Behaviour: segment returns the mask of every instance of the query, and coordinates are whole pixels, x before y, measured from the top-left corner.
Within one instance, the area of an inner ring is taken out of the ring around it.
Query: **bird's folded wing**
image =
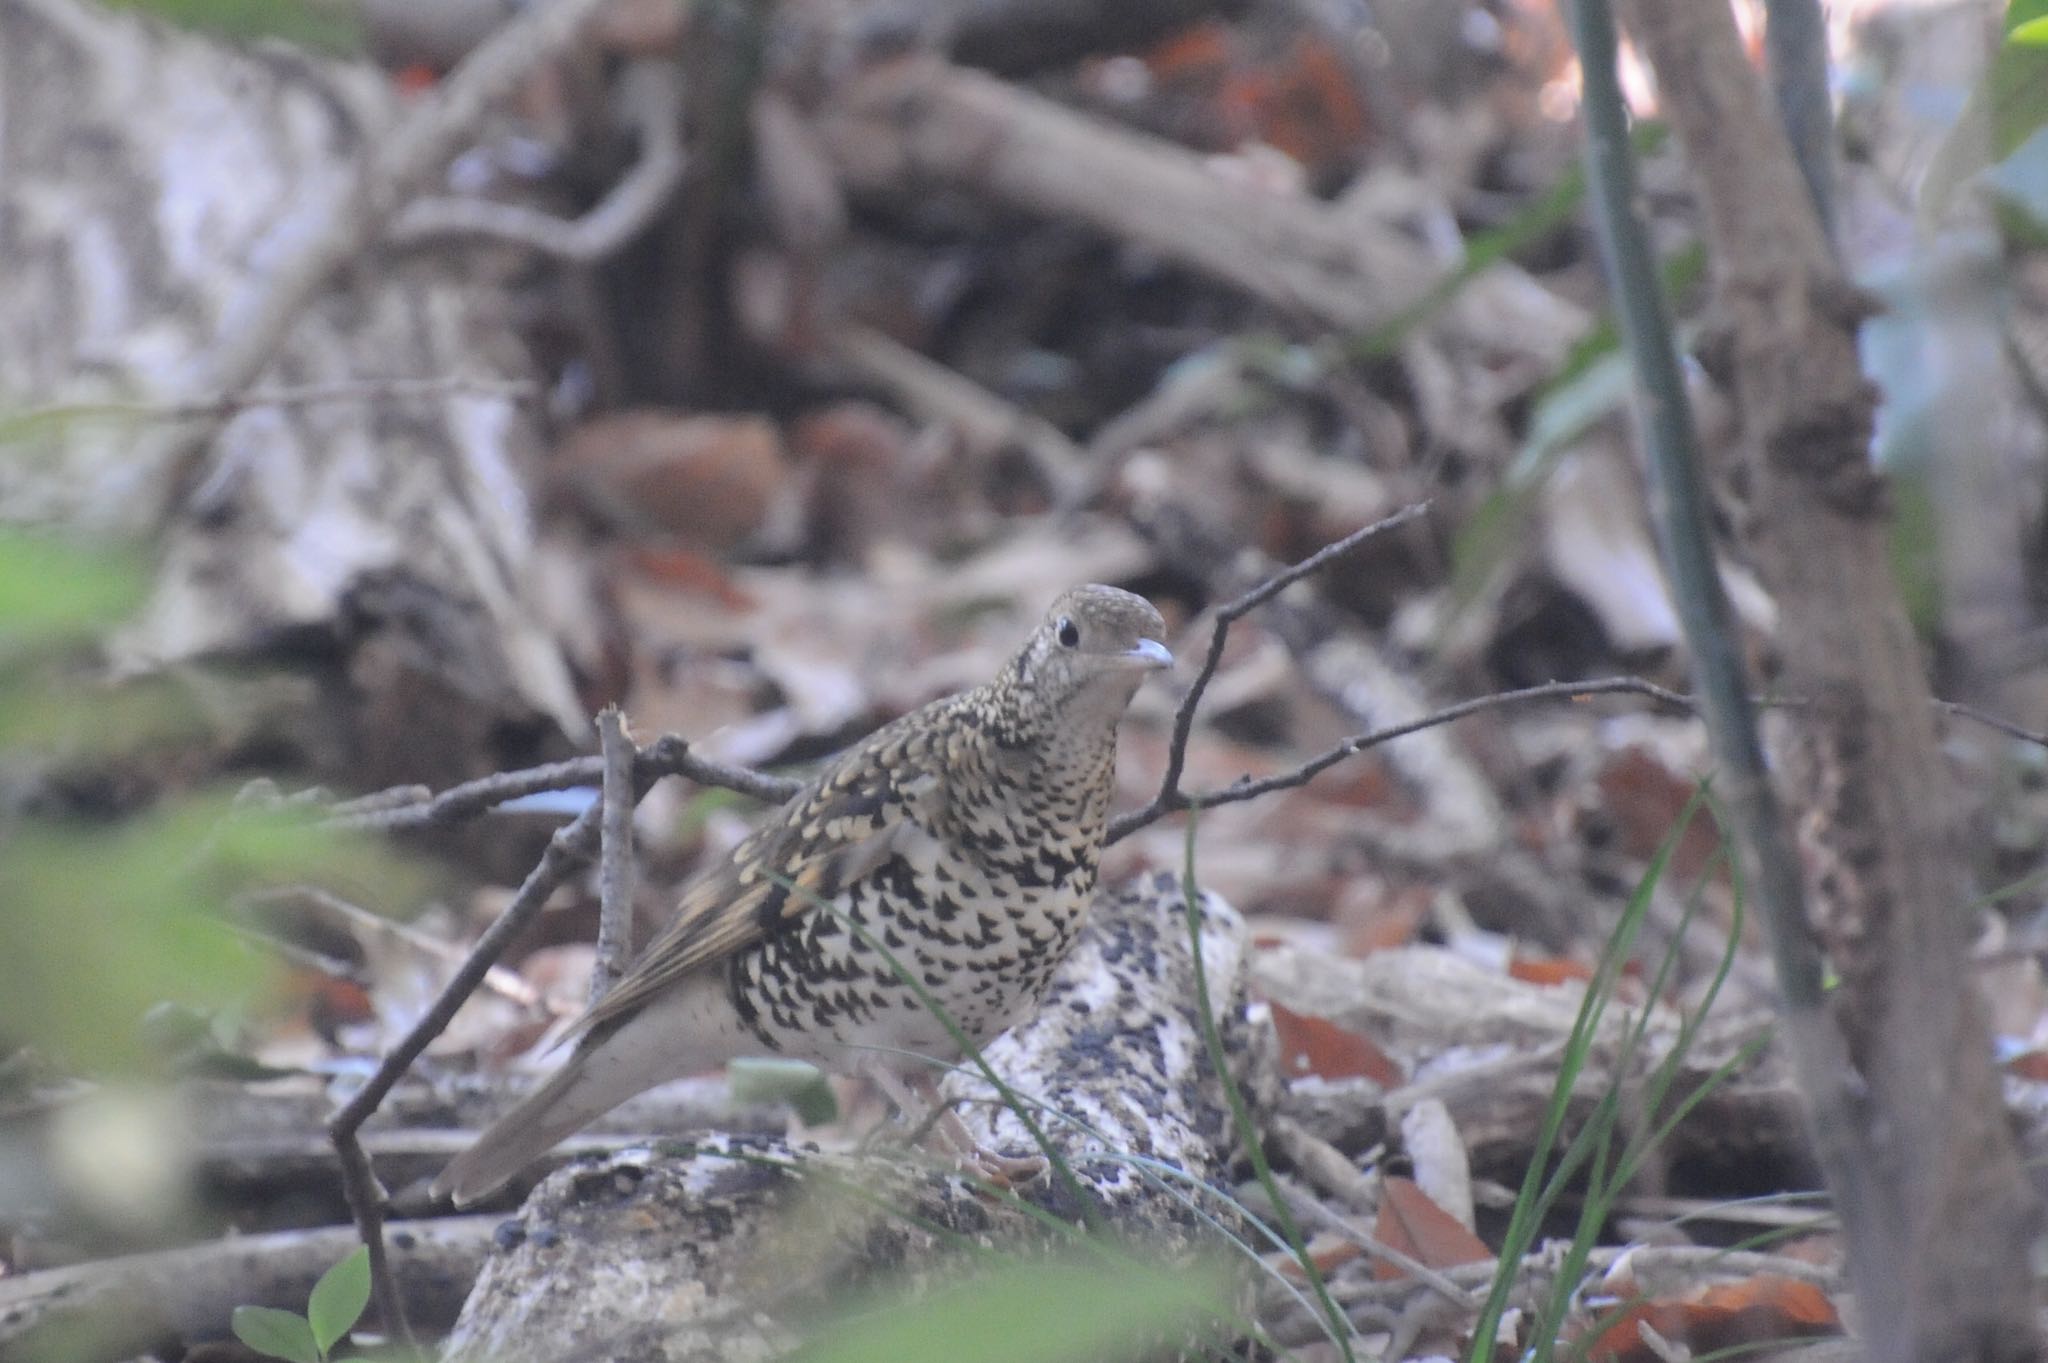
[[[740,843],[727,863],[697,880],[685,891],[674,921],[636,960],[625,976],[572,1027],[569,1037],[592,1033],[628,1015],[683,977],[724,960],[833,900],[844,888],[882,866],[906,839],[941,826],[951,743],[932,727],[904,728],[892,724],[844,756],[766,824]]]

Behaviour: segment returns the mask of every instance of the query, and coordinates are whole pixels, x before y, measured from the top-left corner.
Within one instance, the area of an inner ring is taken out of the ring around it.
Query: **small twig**
[[[590,997],[593,1007],[623,975],[632,952],[633,878],[633,812],[635,808],[633,770],[636,746],[626,732],[622,712],[616,705],[608,706],[597,716],[604,764],[601,813],[602,832],[598,881],[600,909]]]
[[[342,831],[393,831],[451,824],[475,816],[495,806],[530,795],[599,784],[604,776],[603,756],[587,756],[542,766],[486,776],[407,803],[389,804],[383,792],[335,809],[321,826]],[[638,753],[633,766],[636,782],[674,773],[699,784],[724,788],[769,803],[783,803],[800,788],[800,782],[698,757],[681,737],[667,734]]]
[[[91,420],[221,420],[258,407],[301,407],[344,402],[379,403],[464,396],[478,396],[529,399],[539,396],[540,386],[532,380],[450,376],[441,378],[370,377],[258,389],[172,401],[109,399],[59,403],[16,410],[6,417],[7,427],[27,427]]]
[[[1115,841],[1169,813],[1189,808],[1189,800],[1179,789],[1196,709],[1218,668],[1229,629],[1234,622],[1297,581],[1317,571],[1376,536],[1418,518],[1430,508],[1426,500],[1359,529],[1267,579],[1217,610],[1207,651],[1201,667],[1176,712],[1166,766],[1158,791],[1147,806],[1120,817],[1112,824],[1108,841]]]
[[[373,1292],[387,1330],[411,1348],[417,1346],[389,1265],[383,1234],[385,1192],[378,1183],[359,1137],[360,1128],[432,1040],[441,1033],[505,948],[523,930],[576,865],[590,857],[598,829],[598,806],[593,806],[553,835],[542,857],[504,913],[484,935],[428,1011],[382,1061],[374,1075],[329,1121],[329,1133],[341,1161],[344,1189],[357,1229],[369,1252]]]
[[[1554,682],[1471,699],[1397,725],[1352,736],[1284,773],[1255,780],[1245,777],[1222,789],[1191,794],[1178,789],[1165,786],[1149,805],[1113,820],[1106,840],[1113,843],[1171,813],[1244,801],[1278,790],[1299,787],[1333,765],[1370,748],[1428,728],[1439,726],[1487,710],[1530,701],[1618,693],[1639,694],[1675,707],[1692,710],[1692,698],[1637,677],[1616,677],[1576,682]],[[1176,724],[1176,753],[1185,744],[1178,718]]]
[[[1388,1243],[1357,1222],[1327,1206],[1306,1190],[1295,1186],[1283,1178],[1275,1181],[1292,1210],[1357,1244],[1368,1256],[1390,1263],[1447,1300],[1467,1311],[1476,1311],[1480,1303],[1478,1295],[1411,1255]]]
[[[1275,1114],[1266,1123],[1266,1133],[1297,1171],[1326,1193],[1340,1199],[1353,1210],[1367,1216],[1377,1209],[1379,1180],[1362,1172],[1346,1154],[1291,1117]]]
[[[408,246],[450,237],[490,239],[527,247],[553,257],[586,264],[608,259],[643,229],[669,201],[685,175],[686,159],[682,142],[680,72],[670,59],[642,59],[631,64],[619,78],[619,101],[639,139],[639,158],[598,204],[572,221],[517,204],[474,198],[436,197],[415,201],[392,226],[391,239]]]
[[[344,1190],[360,1235],[369,1251],[373,1290],[388,1330],[408,1343],[413,1340],[391,1272],[383,1237],[384,1195],[358,1136],[363,1125],[435,1037],[443,1030],[508,945],[526,928],[556,888],[596,849],[601,807],[595,804],[554,834],[541,858],[498,920],[488,929],[425,1014],[380,1063],[372,1078],[332,1117],[327,1128],[341,1161]],[[636,794],[668,774],[690,775],[708,765],[693,757],[683,739],[668,735],[641,751],[633,765]],[[757,783],[771,780],[752,773],[738,773]],[[602,772],[591,772],[585,781],[598,778]]]
[[[1953,717],[1966,719],[2037,747],[2048,748],[2048,734],[2028,729],[2010,721],[1962,703],[1936,699],[1933,703],[1937,710]]]

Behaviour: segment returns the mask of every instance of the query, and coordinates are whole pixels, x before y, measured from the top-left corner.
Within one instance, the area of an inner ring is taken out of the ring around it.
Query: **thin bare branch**
[[[1428,510],[1430,502],[1420,502],[1351,533],[1278,573],[1218,609],[1204,661],[1176,712],[1165,771],[1158,791],[1148,805],[1113,822],[1108,840],[1112,842],[1168,813],[1189,807],[1179,788],[1196,710],[1218,667],[1231,624],[1293,584],[1357,548],[1367,540],[1416,519]]]
[[[1667,705],[1692,710],[1692,698],[1638,677],[1614,677],[1577,682],[1554,682],[1470,699],[1398,725],[1351,736],[1286,772],[1260,779],[1244,778],[1222,789],[1190,794],[1176,788],[1169,793],[1164,790],[1145,807],[1117,818],[1111,825],[1107,841],[1115,842],[1173,812],[1240,802],[1283,789],[1299,787],[1333,765],[1366,750],[1419,731],[1449,723],[1486,710],[1533,701],[1621,693],[1641,695]]]
[[[364,1244],[369,1248],[374,1292],[388,1329],[405,1340],[411,1337],[383,1241],[385,1198],[360,1139],[360,1129],[434,1038],[440,1034],[506,948],[525,929],[557,887],[597,849],[601,804],[594,804],[554,834],[540,860],[498,920],[484,934],[428,1010],[400,1042],[383,1058],[373,1076],[329,1121],[329,1133],[341,1161],[345,1194]],[[690,754],[686,741],[667,735],[641,751],[632,765],[635,798],[663,776],[690,773],[708,766]],[[781,783],[741,769],[725,768],[725,772],[757,785]],[[584,759],[599,768],[586,774],[583,782],[601,778],[601,759]],[[488,800],[465,807],[470,814],[496,801]],[[565,763],[544,771],[554,772],[577,764]],[[489,783],[471,782],[472,789]],[[465,790],[460,786],[443,797]]]
[[[593,263],[609,258],[645,228],[668,202],[682,182],[687,164],[681,137],[681,76],[672,59],[643,59],[630,65],[619,81],[620,104],[639,140],[639,158],[596,206],[572,221],[520,205],[477,198],[434,197],[415,201],[392,226],[391,238],[407,246],[448,238],[478,238],[515,244],[576,263]]]
[[[633,878],[633,845],[632,826],[635,803],[633,768],[636,747],[626,732],[622,712],[615,705],[606,707],[597,718],[603,751],[602,828],[599,874],[600,912],[590,998],[593,1005],[622,977],[632,952]]]
[[[519,400],[538,398],[542,389],[534,380],[455,376],[424,378],[390,376],[308,383],[202,396],[178,401],[110,400],[67,402],[31,407],[8,413],[4,423],[9,430],[98,420],[121,421],[223,420],[244,411],[264,407],[302,407],[339,403],[376,403],[435,400],[461,396],[501,397]]]
[[[386,1329],[408,1345],[416,1344],[390,1267],[383,1233],[386,1193],[376,1179],[359,1130],[422,1052],[443,1030],[512,940],[524,930],[554,891],[593,850],[597,838],[599,806],[594,805],[553,835],[542,857],[499,919],[489,928],[433,1004],[395,1048],[388,1052],[369,1081],[329,1120],[329,1133],[341,1162],[344,1191],[360,1235],[369,1252],[373,1291]]]
[[[383,792],[337,808],[322,825],[340,831],[415,829],[457,823],[496,806],[528,795],[600,784],[604,773],[604,757],[594,755],[512,772],[496,773],[403,803],[389,803]],[[636,783],[673,773],[703,785],[728,789],[768,803],[779,803],[791,797],[801,785],[798,781],[698,757],[690,751],[687,739],[667,734],[635,755],[634,772]]]
[[[1962,703],[1936,699],[1933,703],[1937,710],[1953,717],[1968,720],[2037,747],[2048,748],[2048,734],[2022,727],[2016,723]]]

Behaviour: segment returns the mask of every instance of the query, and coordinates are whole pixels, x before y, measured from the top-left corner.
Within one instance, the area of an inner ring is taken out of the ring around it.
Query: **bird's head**
[[[1034,708],[1069,722],[1095,718],[1115,722],[1147,673],[1172,666],[1173,656],[1159,640],[1166,630],[1159,612],[1144,598],[1113,587],[1091,584],[1071,589],[1058,598],[1013,663],[1011,688]]]

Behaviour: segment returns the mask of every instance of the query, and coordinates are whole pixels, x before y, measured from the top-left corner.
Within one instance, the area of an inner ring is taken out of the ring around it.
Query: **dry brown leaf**
[[[1812,1284],[1779,1275],[1761,1274],[1744,1280],[1701,1287],[1679,1297],[1633,1303],[1624,1309],[1621,1318],[1600,1332],[1586,1355],[1597,1363],[1662,1363],[1662,1355],[1644,1340],[1640,1326],[1646,1325],[1666,1341],[1684,1346],[1696,1355],[1774,1342],[1827,1337],[1842,1333],[1841,1318],[1825,1294]]]
[[[1428,1197],[1414,1181],[1395,1175],[1384,1179],[1382,1201],[1374,1232],[1375,1239],[1429,1268],[1440,1270],[1493,1259],[1493,1253],[1476,1235]],[[1374,1276],[1385,1282],[1409,1276],[1407,1268],[1383,1258],[1375,1258]]]
[[[1370,1039],[1321,1018],[1298,1014],[1276,1002],[1268,1002],[1279,1042],[1282,1074],[1291,1079],[1312,1076],[1332,1080],[1365,1077],[1390,1088],[1406,1081],[1401,1069]]]

